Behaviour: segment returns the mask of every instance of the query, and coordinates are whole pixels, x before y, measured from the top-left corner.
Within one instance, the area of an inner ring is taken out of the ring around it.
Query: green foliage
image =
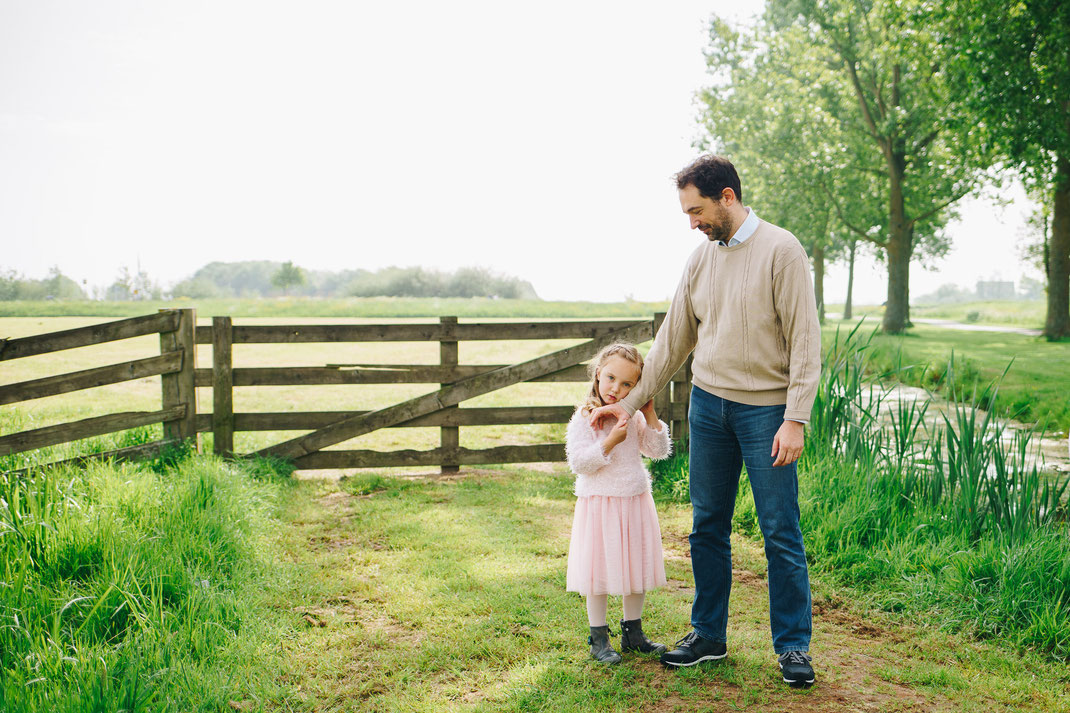
[[[688,470],[689,456],[689,444],[687,439],[673,442],[671,456],[667,459],[647,461],[647,468],[651,475],[652,489],[655,497],[675,502],[689,502]]]
[[[293,290],[295,294],[312,297],[414,297],[419,298],[482,297],[533,300],[539,299],[529,282],[495,273],[484,268],[468,267],[449,273],[417,267],[404,268],[392,267],[373,272],[362,270],[325,271],[305,270],[289,262],[243,261],[233,263],[213,262],[201,268],[191,277],[175,285],[172,292],[176,297],[203,299],[231,297],[263,297]]]
[[[279,691],[266,664],[266,653],[255,654],[263,634],[251,601],[267,566],[258,544],[268,530],[277,486],[255,483],[243,466],[205,457],[184,457],[156,470],[146,466],[97,464],[84,469],[44,469],[22,479],[9,473],[0,476],[0,710],[15,712],[117,710],[135,711],[218,710],[248,694],[273,697]]]
[[[955,0],[945,4],[941,26],[945,36],[941,60],[950,79],[954,98],[968,108],[977,141],[983,145],[982,162],[1003,162],[1024,176],[1032,193],[1040,198],[1040,211],[1030,219],[1037,244],[1031,253],[1043,265],[1048,281],[1048,310],[1044,334],[1051,340],[1070,337],[1070,120],[1070,8],[1070,4],[1045,0]]]
[[[1036,425],[1049,432],[1065,435],[1070,429],[1070,401],[1066,399],[1067,378],[1070,374],[1070,353],[1065,346],[1027,335],[974,332],[918,326],[905,336],[877,336],[871,345],[867,367],[874,378],[889,378],[911,386],[926,388],[946,399],[971,398],[975,389],[983,407],[993,409],[996,415]],[[1023,312],[1008,309],[1005,303],[977,303],[980,322],[1002,311],[1006,320],[1026,320],[1028,315],[1037,315],[1035,306]],[[934,315],[965,321],[966,314],[961,310]],[[984,391],[984,384],[1001,379],[999,390]],[[1005,367],[1013,361],[1013,367],[1004,374]],[[948,369],[953,360],[954,368]]]
[[[82,300],[88,297],[75,281],[61,273],[58,267],[52,267],[47,278],[36,280],[23,277],[13,270],[0,271],[0,301],[25,300]]]
[[[1070,156],[1070,125],[1067,121],[1067,107],[1070,103],[1070,32],[1070,5],[1039,0],[954,0],[944,4],[941,28],[944,34],[942,60],[957,100],[968,106],[971,113],[979,119],[974,128],[978,138],[986,145],[988,157],[1008,159],[1036,183],[1051,184],[1054,155]]]
[[[104,292],[105,299],[113,301],[134,301],[157,300],[162,297],[163,291],[159,285],[153,281],[146,271],[140,269],[134,274],[124,265],[119,271],[117,278]]]
[[[349,289],[349,294],[359,297],[494,297],[509,299],[538,299],[529,282],[498,275],[487,269],[473,267],[463,268],[453,273],[448,273],[420,268],[392,268],[381,270],[365,279],[353,283]]]
[[[288,293],[289,288],[304,285],[307,281],[306,275],[302,269],[294,265],[290,260],[281,265],[279,269],[272,275],[271,281],[273,286],[283,291],[284,294]]]
[[[913,257],[945,254],[949,244],[941,229],[952,215],[951,204],[976,186],[980,171],[965,158],[973,149],[968,130],[934,58],[940,45],[935,6],[922,0],[881,0],[863,5],[846,0],[775,0],[769,3],[766,17],[737,53],[726,53],[726,64],[767,91],[747,91],[738,121],[723,120],[713,129],[731,145],[746,146],[753,136],[782,133],[781,143],[799,142],[786,155],[810,154],[796,161],[798,173],[780,171],[778,192],[805,212],[816,206],[833,209],[837,223],[858,239],[870,242],[887,261],[890,276],[884,328],[898,334],[908,325],[909,263]],[[734,92],[734,83],[726,81],[722,92]]]
[[[965,323],[968,314],[976,311],[979,315],[977,324],[1038,328],[1044,324],[1044,302],[1039,299],[1007,301],[988,301],[980,302],[973,300],[959,303],[955,301],[943,302],[934,299],[929,303],[924,303],[921,297],[919,302],[911,308],[913,317],[943,319]]]

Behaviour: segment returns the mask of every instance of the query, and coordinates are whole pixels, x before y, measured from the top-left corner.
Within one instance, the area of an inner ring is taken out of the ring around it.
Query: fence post
[[[455,462],[457,449],[459,448],[459,426],[440,426],[440,445],[443,451],[454,454],[453,457],[447,456],[441,465],[441,474],[459,473],[459,465]],[[448,341],[444,339],[440,342],[440,364],[444,367],[456,366],[458,362],[458,343],[454,340]],[[441,316],[440,320],[445,337],[455,337],[454,327],[458,321],[457,316]],[[456,405],[442,411],[443,415],[447,417],[458,409]],[[440,385],[447,386],[447,382]]]
[[[674,438],[676,431],[672,426],[672,412],[673,408],[672,401],[672,385],[670,381],[664,389],[656,394],[654,398],[655,404],[655,410],[659,416],[666,424],[670,426],[670,433]],[[653,320],[653,331],[655,339],[662,326],[666,315],[665,312],[655,312]]]
[[[161,375],[162,405],[164,409],[182,405],[186,406],[185,415],[180,419],[163,423],[164,439],[192,439],[194,448],[199,451],[199,442],[196,425],[197,411],[197,398],[195,382],[196,356],[195,333],[195,309],[176,309],[180,316],[176,331],[160,332],[160,344],[161,354],[179,351],[182,355],[180,372]]]
[[[228,316],[218,316],[213,318],[212,333],[213,359],[213,408],[212,415],[213,447],[214,453],[221,455],[232,455],[234,448],[233,437],[234,429],[232,356],[232,319]]]
[[[682,405],[683,412],[679,421],[678,428],[674,429],[674,438],[681,440],[689,437],[689,428],[688,413],[693,371],[692,373],[693,353],[687,357],[684,368],[685,382],[674,385],[674,400]]]

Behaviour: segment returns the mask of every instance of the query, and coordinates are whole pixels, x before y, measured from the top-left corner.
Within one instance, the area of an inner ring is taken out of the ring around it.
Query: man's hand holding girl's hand
[[[626,424],[629,418],[627,411],[618,403],[614,403],[594,409],[589,416],[589,423],[592,428],[597,429],[601,428],[604,422],[615,417],[618,427],[622,422]]]

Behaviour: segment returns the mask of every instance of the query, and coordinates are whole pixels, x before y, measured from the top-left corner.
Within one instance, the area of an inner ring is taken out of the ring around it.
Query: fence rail
[[[160,410],[116,413],[0,436],[0,457],[145,425],[163,423],[164,438],[150,444],[72,459],[78,462],[104,457],[129,458],[156,452],[170,444],[197,438],[200,433],[212,432],[214,452],[233,457],[235,432],[296,431],[309,432],[260,451],[292,459],[298,468],[333,468],[439,466],[448,473],[464,465],[557,461],[564,459],[564,444],[505,445],[477,450],[460,447],[460,428],[475,426],[566,423],[573,413],[573,405],[545,405],[463,408],[462,401],[523,382],[572,383],[588,381],[585,363],[603,345],[614,340],[641,342],[651,339],[665,318],[662,312],[647,320],[592,320],[549,322],[459,323],[456,317],[442,317],[437,323],[350,325],[234,325],[230,317],[214,317],[211,326],[196,326],[194,310],[168,310],[156,314],[48,334],[0,341],[0,361],[159,333],[160,355],[143,359],[0,386],[0,405],[157,375],[161,378]],[[234,389],[267,386],[314,386],[422,383],[438,387],[437,391],[384,408],[369,410],[282,412],[234,412]],[[329,364],[289,367],[234,367],[234,348],[252,344],[347,343],[352,342],[439,342],[439,364]],[[587,339],[588,341],[518,364],[459,364],[458,348],[462,341]],[[440,429],[439,447],[427,450],[333,450],[329,447],[378,428],[434,427]],[[689,362],[655,398],[659,415],[672,425],[674,437],[685,436],[690,376]],[[197,368],[196,345],[211,345],[212,367]],[[196,388],[212,389],[212,411],[198,411]]]
[[[130,459],[156,453],[172,444],[191,439],[197,444],[197,403],[193,384],[196,367],[196,353],[194,345],[194,310],[164,310],[156,314],[28,337],[0,340],[0,361],[37,356],[155,334],[160,335],[160,355],[0,386],[0,404],[11,404],[154,376],[161,376],[161,409],[155,411],[121,412],[8,434],[0,435],[0,457],[158,423],[163,423],[164,437],[160,440],[136,446],[81,456],[62,463],[81,463],[103,458]]]
[[[12,339],[0,339],[0,361],[26,357],[157,333],[172,332],[179,328],[180,310],[167,310],[156,314],[137,317],[101,324],[44,334]]]

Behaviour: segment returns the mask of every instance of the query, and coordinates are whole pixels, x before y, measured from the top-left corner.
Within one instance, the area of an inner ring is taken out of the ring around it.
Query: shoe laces
[[[675,643],[674,646],[680,647],[681,646],[688,647],[692,645],[699,637],[696,631],[691,631]]]
[[[781,662],[795,664],[804,665],[808,663],[812,660],[810,656],[804,652],[798,651],[791,651],[783,653],[780,657]]]

